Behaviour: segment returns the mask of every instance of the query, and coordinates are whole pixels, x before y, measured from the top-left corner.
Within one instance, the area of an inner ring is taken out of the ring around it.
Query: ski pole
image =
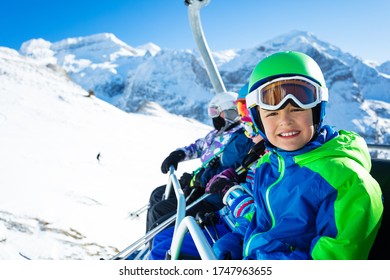
[[[239,175],[243,173],[257,160],[263,155],[264,155],[266,149],[265,147],[264,140],[263,140],[252,146],[252,147],[242,161],[241,166],[240,166],[235,170],[237,173]]]
[[[215,227],[214,221],[211,219],[209,217],[208,213],[204,214],[200,212],[198,212],[195,217],[195,221],[199,224],[199,226],[203,227],[209,236],[213,244],[214,243],[215,243],[218,238],[219,240],[218,234]],[[216,235],[216,237],[213,236],[208,228],[208,221],[213,227],[214,231]]]
[[[148,203],[137,210],[133,212],[129,212],[129,215],[127,216],[132,217],[139,217],[139,215],[146,211],[149,207],[150,206],[149,203]]]
[[[172,223],[175,221],[176,217],[176,213],[155,228],[150,231],[147,233],[142,237],[133,243],[117,254],[110,259],[111,260],[125,259],[133,253],[139,248],[143,245],[150,241],[153,237],[166,228]],[[188,210],[209,196],[211,194],[204,194],[199,198],[186,207],[186,210]],[[127,252],[128,250],[128,252],[125,256],[121,257],[119,257]]]
[[[141,214],[149,209],[150,205],[148,202],[147,204],[136,210],[132,212],[129,212],[128,217],[133,218],[135,217],[139,217]],[[194,188],[186,199],[187,202],[190,197],[191,197],[195,190],[195,188]],[[163,199],[165,199],[165,196],[163,196]]]
[[[129,212],[128,216],[131,217],[137,217],[144,212],[149,209],[150,205],[148,202],[147,204],[143,206],[137,210],[132,212]],[[169,192],[168,194],[164,194],[162,198],[164,201],[169,196]],[[192,194],[193,194],[194,190],[192,190],[190,194],[186,199],[186,202],[189,199]],[[174,171],[172,170],[170,170],[170,174],[173,174]],[[167,185],[167,188],[170,188],[169,182]]]

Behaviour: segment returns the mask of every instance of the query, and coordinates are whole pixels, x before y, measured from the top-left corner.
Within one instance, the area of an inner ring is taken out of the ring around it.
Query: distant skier
[[[93,90],[89,90],[88,93],[89,94],[84,97],[90,97],[95,96],[95,94]]]
[[[100,160],[101,156],[100,152],[99,152],[96,157],[97,160],[100,164]]]

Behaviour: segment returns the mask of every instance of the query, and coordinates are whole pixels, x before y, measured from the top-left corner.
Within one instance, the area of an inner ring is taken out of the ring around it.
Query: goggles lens
[[[298,77],[281,78],[273,80],[272,81],[261,86],[249,94],[248,97],[251,103],[251,107],[257,105],[266,110],[278,110],[288,99],[292,99],[298,106],[304,109],[313,108],[323,100],[327,100],[327,92],[326,88],[322,88],[311,80],[297,76]]]
[[[219,116],[221,112],[219,108],[220,107],[212,106],[210,107],[208,107],[208,114],[211,118],[215,118]]]
[[[240,116],[243,117],[250,116],[250,114],[247,108],[246,104],[246,100],[244,99],[239,99],[237,101],[236,100],[237,110]]]

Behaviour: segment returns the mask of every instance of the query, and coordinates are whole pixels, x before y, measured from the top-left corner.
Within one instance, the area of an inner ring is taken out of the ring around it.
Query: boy
[[[342,130],[338,132],[323,123],[328,95],[323,74],[317,63],[310,57],[302,53],[289,51],[272,54],[259,62],[251,74],[249,84],[249,93],[246,98],[248,108],[258,133],[264,138],[268,153],[261,158],[255,173],[254,196],[256,211],[244,235],[237,233],[226,241],[225,247],[229,248],[229,242],[236,245],[243,241],[242,255],[244,259],[367,259],[370,250],[379,228],[383,209],[380,186],[370,175],[371,162],[366,143],[360,136],[355,133]],[[229,253],[229,249],[224,249],[226,254],[233,255],[237,252]]]

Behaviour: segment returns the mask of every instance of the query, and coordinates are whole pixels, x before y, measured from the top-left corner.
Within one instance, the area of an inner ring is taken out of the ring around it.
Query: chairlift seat
[[[389,230],[390,222],[389,223],[390,215],[389,211],[390,191],[390,160],[380,159],[372,159],[372,168],[370,173],[376,180],[379,184],[381,188],[384,200],[384,209],[381,226],[379,230],[375,241],[369,255],[369,260],[390,260],[390,253],[388,249],[390,232]]]

